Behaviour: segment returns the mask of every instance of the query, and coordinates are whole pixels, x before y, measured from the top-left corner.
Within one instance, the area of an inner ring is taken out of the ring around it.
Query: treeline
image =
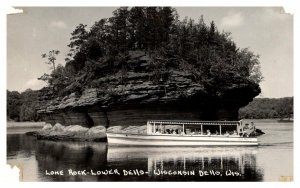
[[[10,121],[39,121],[36,111],[37,106],[38,107],[39,103],[38,96],[38,92],[30,89],[28,89],[20,94],[18,91],[8,91],[7,89],[7,120]]]
[[[244,119],[259,119],[278,118],[282,119],[287,118],[293,118],[293,97],[287,97],[285,98],[277,98],[279,99],[271,98],[256,98],[250,103],[245,107],[241,108],[239,111],[239,118]]]
[[[213,20],[208,26],[204,21],[203,16],[198,15],[200,19],[196,20],[186,18],[181,22],[175,9],[170,7],[121,7],[114,11],[112,17],[98,20],[89,30],[85,24],[79,24],[71,34],[70,43],[69,42],[70,51],[65,59],[66,63],[65,67],[60,65],[54,68],[50,75],[45,74],[40,79],[46,81],[56,95],[63,96],[74,92],[81,93],[84,89],[93,87],[98,88],[104,88],[109,87],[109,83],[106,85],[97,80],[106,75],[119,74],[122,76],[122,83],[126,85],[126,79],[127,71],[131,65],[128,59],[130,51],[142,51],[150,57],[152,63],[148,70],[154,73],[149,80],[162,83],[168,81],[168,70],[173,69],[181,71],[187,71],[192,73],[194,82],[202,84],[211,96],[218,96],[232,86],[233,83],[249,85],[249,82],[253,84],[259,84],[262,78],[260,71],[258,56],[247,49],[239,49],[231,39],[230,33],[224,32],[219,32]],[[56,51],[51,51],[48,59],[50,63],[54,64]]]

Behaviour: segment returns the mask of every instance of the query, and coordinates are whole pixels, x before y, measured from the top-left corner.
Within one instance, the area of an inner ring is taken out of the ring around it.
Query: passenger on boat
[[[243,132],[242,136],[245,137],[249,137],[249,136],[251,132],[248,130],[250,129],[246,130],[246,128]]]
[[[234,136],[237,136],[238,135],[236,130],[234,130],[233,133]]]
[[[247,122],[243,128],[243,131],[242,136],[245,137],[249,137],[254,130],[255,132],[255,126],[253,122],[252,121],[250,126]]]
[[[216,129],[215,135],[219,135],[219,133]]]
[[[229,136],[230,135],[228,131],[226,131],[224,135],[225,136]]]
[[[208,128],[207,133],[207,135],[210,136],[211,134],[210,130]]]

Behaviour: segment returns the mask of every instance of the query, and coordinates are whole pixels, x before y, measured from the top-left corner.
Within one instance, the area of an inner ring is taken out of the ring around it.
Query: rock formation
[[[73,93],[67,96],[46,100],[52,97],[50,93],[41,92],[41,100],[45,103],[38,110],[38,114],[47,122],[52,124],[59,123],[65,126],[72,125],[80,125],[89,128],[100,125],[105,127],[116,126],[140,126],[145,125],[147,120],[152,119],[194,120],[237,120],[239,108],[248,104],[256,96],[261,92],[258,84],[246,79],[238,79],[232,83],[223,92],[212,95],[206,88],[204,84],[195,81],[191,72],[185,71],[180,71],[173,68],[159,73],[160,79],[156,80],[153,79],[157,73],[153,67],[153,59],[140,50],[134,52],[130,52],[127,58],[127,69],[125,73],[121,71],[109,74],[104,74],[98,79],[94,81],[103,87],[93,88],[87,88],[80,95]],[[104,62],[101,69],[104,73],[110,64]]]
[[[53,126],[50,124],[46,124],[43,128],[42,130],[35,131],[31,132],[27,132],[26,135],[31,136],[33,136],[40,140],[48,140],[57,141],[61,140],[68,141],[98,141],[103,142],[101,141],[106,141],[106,128],[102,126],[96,126],[89,128],[84,127],[79,125],[76,125],[64,126],[58,123],[57,123]]]

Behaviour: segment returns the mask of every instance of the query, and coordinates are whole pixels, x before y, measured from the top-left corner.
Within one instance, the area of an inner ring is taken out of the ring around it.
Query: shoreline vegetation
[[[242,108],[240,108],[239,113],[239,118],[242,119],[277,119],[281,121],[289,121],[293,119],[293,97],[285,97],[283,98],[256,98],[246,106]]]

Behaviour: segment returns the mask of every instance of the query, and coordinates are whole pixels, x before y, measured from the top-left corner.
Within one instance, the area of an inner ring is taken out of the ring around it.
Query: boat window
[[[209,131],[210,133],[210,135],[220,135],[220,126],[216,124],[217,125],[203,125],[203,134],[206,135],[207,135]],[[223,129],[223,126],[222,127]]]
[[[237,135],[237,126],[235,125],[224,125],[226,126],[222,126],[222,135],[228,136],[229,135]]]
[[[158,134],[169,134],[190,135],[237,135],[242,133],[243,131],[243,127],[238,125],[241,122],[222,122],[214,121],[216,122],[211,121],[195,122],[195,124],[191,122],[178,122],[174,121],[174,124],[172,121],[168,122],[159,121],[155,122],[154,121],[149,123],[150,126],[148,128],[149,133]],[[247,127],[246,123],[244,126]]]

